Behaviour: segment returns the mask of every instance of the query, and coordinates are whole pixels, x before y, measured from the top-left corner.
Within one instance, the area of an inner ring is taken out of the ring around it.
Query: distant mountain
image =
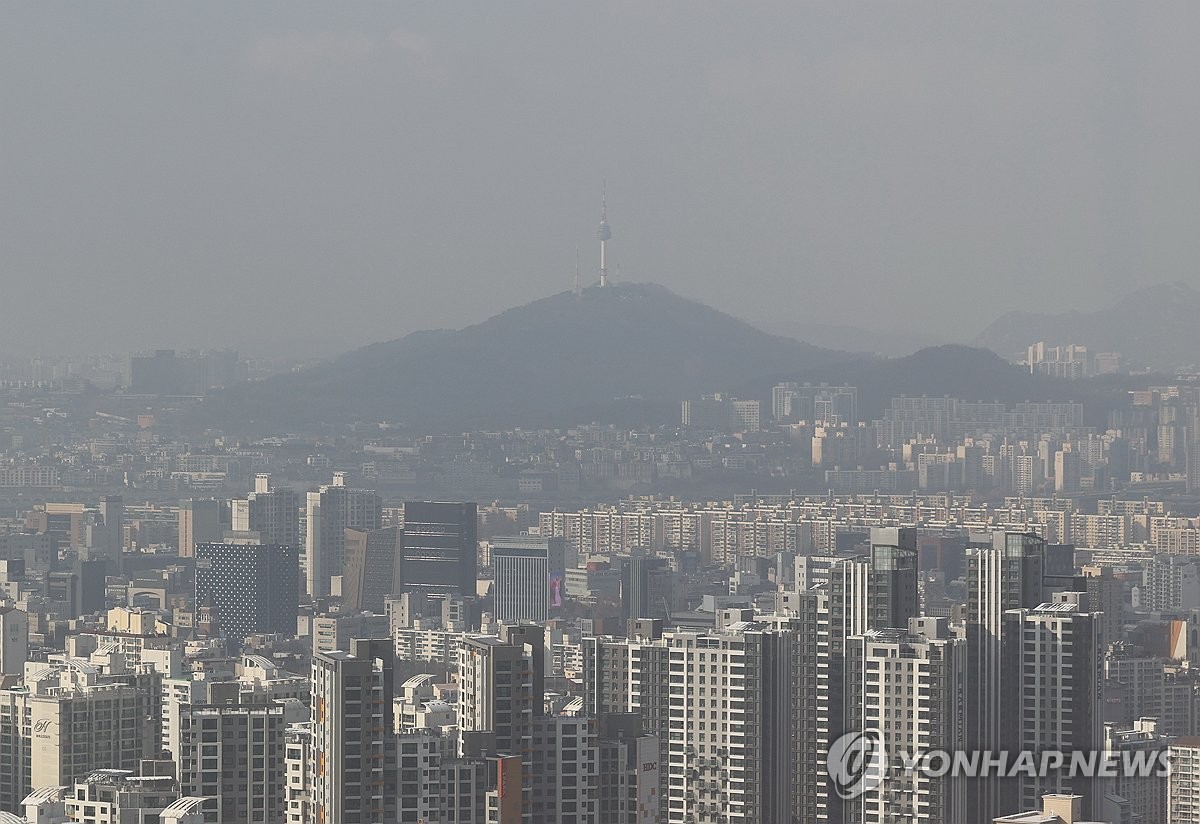
[[[845,351],[869,353],[885,357],[903,357],[922,349],[946,343],[945,339],[919,332],[867,328],[850,325],[783,320],[762,325],[765,330],[777,334],[801,339],[822,347]]]
[[[1104,426],[1107,410],[1122,397],[1122,389],[1098,381],[1068,381],[1030,374],[1027,369],[1012,364],[987,349],[960,345],[942,345],[921,350],[909,356],[882,361],[850,361],[811,371],[792,379],[844,383],[858,387],[860,417],[869,420],[880,418],[892,399],[901,396],[950,396],[970,401],[998,401],[1010,405],[1024,401],[1054,400],[1083,402],[1092,425]],[[755,388],[759,392],[769,389],[764,385]]]
[[[677,412],[679,399],[715,391],[728,390],[774,375],[792,375],[860,360],[854,356],[766,333],[728,315],[652,284],[627,284],[561,293],[502,313],[467,329],[416,332],[400,339],[368,346],[320,365],[231,390],[206,401],[200,411],[206,422],[231,430],[262,431],[385,420],[431,431],[457,431],[467,427],[538,426],[603,418],[631,405]]]
[[[1093,352],[1117,351],[1122,354],[1124,362],[1168,371],[1200,362],[1200,325],[1195,321],[1200,315],[1200,293],[1185,283],[1170,283],[1143,289],[1125,297],[1109,308],[1093,313],[1070,312],[1059,314],[1011,312],[1000,317],[977,337],[976,343],[1007,357],[1012,356],[1039,340],[1054,345],[1083,344]]]

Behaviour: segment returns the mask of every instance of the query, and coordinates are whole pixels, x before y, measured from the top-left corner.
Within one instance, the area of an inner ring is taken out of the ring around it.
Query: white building
[[[1200,737],[1191,736],[1177,739],[1169,749],[1171,772],[1168,778],[1167,803],[1167,820],[1172,824],[1200,824]]]
[[[932,751],[958,752],[966,748],[965,698],[967,651],[965,638],[952,636],[944,620],[913,618],[908,630],[893,629],[875,630],[847,639],[847,706],[852,730],[878,730],[885,750],[889,754],[902,753],[919,754]],[[878,787],[867,792],[854,802],[853,820],[865,824],[884,824],[897,820],[911,820],[929,824],[954,824],[967,820],[965,786],[951,777],[933,777],[918,771],[908,774],[893,770]]]

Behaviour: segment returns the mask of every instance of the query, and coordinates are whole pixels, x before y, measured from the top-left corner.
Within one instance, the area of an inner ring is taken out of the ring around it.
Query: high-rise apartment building
[[[1033,609],[1016,609],[1005,612],[1000,669],[1015,672],[1014,687],[1006,690],[999,701],[1003,726],[1000,749],[1012,752],[1103,752],[1104,740],[1100,698],[1103,686],[1101,616],[1087,611],[1086,594],[1062,592],[1055,602],[1042,604]],[[1103,782],[1098,779],[1068,776],[1066,769],[1020,778],[1019,807],[1001,811],[1010,813],[1033,808],[1046,793],[1069,793],[1082,796],[1084,816],[1098,816],[1103,798]]]
[[[1167,801],[1167,821],[1171,824],[1200,824],[1200,737],[1186,736],[1178,739],[1169,747],[1171,770],[1168,780]]]
[[[857,387],[845,385],[840,386],[821,384],[781,383],[772,388],[772,416],[778,422],[805,421],[811,423],[819,422],[834,425],[847,424],[854,427],[858,422]]]
[[[415,591],[438,597],[455,594],[470,597],[474,595],[477,570],[477,507],[475,503],[451,502],[423,502],[411,501],[405,503],[401,580],[403,591]]]
[[[394,820],[397,799],[395,754],[391,739],[393,660],[390,640],[354,640],[350,650],[315,654],[312,662],[313,708],[309,784],[311,788],[311,819],[314,824],[368,824]]]
[[[896,528],[873,528],[869,536],[870,554],[838,559],[829,569],[829,583],[802,601],[802,610],[810,620],[801,624],[806,653],[801,660],[805,665],[797,676],[798,689],[810,694],[814,708],[805,714],[801,735],[815,746],[815,753],[802,756],[798,784],[808,794],[801,806],[801,820],[843,822],[847,813],[839,799],[832,793],[825,767],[829,747],[849,730],[850,709],[847,705],[847,654],[849,638],[874,630],[905,628],[918,613],[916,530]]]
[[[958,752],[966,749],[965,698],[967,655],[965,638],[953,636],[944,620],[915,618],[907,630],[895,629],[875,630],[848,639],[847,657],[848,727],[856,731],[878,730],[885,752],[918,754],[935,751]],[[850,820],[862,824],[886,824],[899,820],[919,821],[923,824],[956,824],[967,820],[965,785],[954,777],[892,771],[876,786],[851,803]]]
[[[343,573],[345,561],[345,529],[376,530],[382,528],[382,499],[374,491],[347,488],[345,473],[335,471],[333,484],[320,487],[319,491],[308,493],[307,502],[305,549],[303,559],[307,594],[313,598],[329,595],[332,577]]]
[[[531,824],[596,824],[598,811],[599,757],[596,719],[584,716],[550,715],[533,719],[533,770],[531,778]]]
[[[233,642],[239,643],[248,635],[255,633],[295,634],[299,594],[299,569],[298,552],[295,547],[254,543],[203,543],[196,546],[196,603],[198,607],[210,607],[221,631]]]
[[[1140,718],[1129,727],[1110,723],[1104,725],[1104,751],[1119,763],[1124,759],[1134,759],[1138,754],[1151,763],[1166,752],[1175,738],[1159,732],[1157,719]],[[1118,770],[1106,783],[1105,795],[1114,795],[1127,800],[1131,809],[1139,813],[1143,822],[1167,822],[1166,813],[1167,779],[1162,775],[1150,775],[1142,776],[1127,774],[1122,770]]]
[[[139,775],[130,770],[112,769],[98,769],[77,781],[61,797],[67,818],[73,824],[100,824],[132,822],[159,821],[161,812],[180,799],[180,792],[172,775]]]
[[[681,425],[688,428],[721,432],[756,432],[761,430],[761,401],[732,398],[728,394],[716,393],[682,401],[681,406]]]
[[[301,497],[289,487],[275,488],[271,486],[269,474],[259,474],[255,476],[254,489],[245,499],[236,499],[231,502],[231,529],[236,532],[257,532],[262,543],[291,546],[301,549],[300,519]]]
[[[159,695],[160,677],[148,669],[103,673],[100,666],[85,660],[68,658],[27,674],[25,685],[15,690],[0,690],[0,738],[5,744],[0,755],[0,804],[20,801],[20,796],[35,787],[68,785],[99,769],[114,769],[138,772],[141,760],[159,755],[160,718]],[[11,803],[2,809],[16,809]]]
[[[1043,603],[1045,592],[1045,541],[1033,534],[997,531],[989,534],[972,535],[967,552],[967,630],[969,660],[968,745],[972,751],[1000,751],[1005,720],[1002,711],[1002,695],[1020,692],[1019,672],[1002,666],[1002,644],[1006,628],[1005,614],[1012,609],[1032,609]],[[1001,807],[998,782],[981,779],[971,782],[971,814],[980,820],[988,820],[1013,809]]]
[[[1200,560],[1194,556],[1180,555],[1158,555],[1143,563],[1143,580],[1134,593],[1134,607],[1147,612],[1170,612],[1200,609]]]
[[[524,763],[532,770],[533,719],[542,713],[541,696],[535,696],[535,666],[534,651],[522,643],[507,643],[496,638],[484,636],[465,636],[461,643],[458,660],[459,679],[458,718],[460,728],[465,732],[487,732],[494,736],[495,752],[521,756]]]
[[[654,824],[662,820],[659,816],[659,742],[655,736],[643,734],[640,713],[608,714],[599,719],[597,806],[596,824]]]
[[[183,707],[180,716],[180,742],[173,754],[177,762],[180,787],[182,794],[212,798],[220,822],[282,822],[286,813],[285,784],[287,759],[279,758],[285,747],[284,735],[286,727],[285,709],[281,704],[247,705],[234,703],[219,705],[194,705]]]
[[[773,624],[738,622],[712,633],[673,632],[622,640],[603,638],[585,639],[586,710],[595,714],[641,712],[645,734],[658,738],[659,821],[731,822],[790,822],[803,803],[795,791],[796,751],[795,632]]]

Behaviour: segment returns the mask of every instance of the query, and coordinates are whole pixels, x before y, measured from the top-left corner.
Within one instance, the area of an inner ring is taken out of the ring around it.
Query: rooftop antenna
[[[607,283],[606,242],[613,237],[607,221],[606,204],[606,177],[602,184],[602,214],[598,234],[600,245],[600,288],[606,287]]]

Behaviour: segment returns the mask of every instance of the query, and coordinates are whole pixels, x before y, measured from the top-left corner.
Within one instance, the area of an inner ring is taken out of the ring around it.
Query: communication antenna
[[[606,287],[607,281],[606,242],[611,239],[612,235],[607,219],[606,200],[606,179],[604,179],[602,186],[602,213],[601,220],[598,232],[598,236],[600,243],[600,288]]]
[[[576,254],[576,259],[575,282],[574,289],[577,299],[581,294],[582,289],[581,284],[580,250],[580,249],[577,243]]]

